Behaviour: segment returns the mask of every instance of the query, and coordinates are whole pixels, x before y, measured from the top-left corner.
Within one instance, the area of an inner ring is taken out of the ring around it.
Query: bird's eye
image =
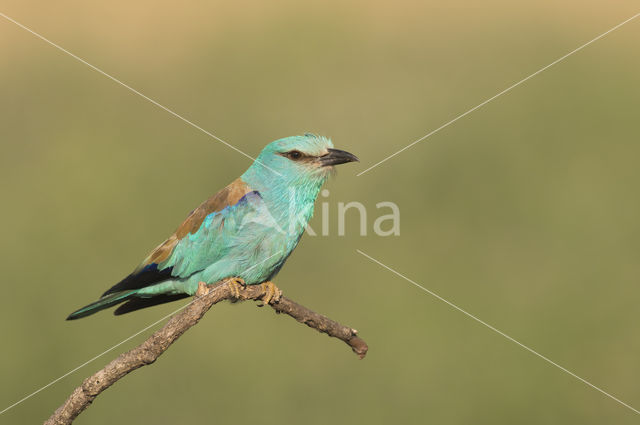
[[[296,150],[294,150],[287,153],[290,159],[296,160],[300,159],[303,156],[301,152]]]

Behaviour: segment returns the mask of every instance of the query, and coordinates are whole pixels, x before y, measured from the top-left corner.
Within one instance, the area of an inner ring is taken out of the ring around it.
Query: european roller
[[[314,204],[321,188],[336,165],[359,160],[349,152],[335,149],[329,138],[306,134],[277,140],[267,145],[246,172],[192,211],[186,219],[170,237],[154,249],[133,272],[104,293],[100,299],[70,314],[68,320],[81,318],[119,304],[114,314],[121,314],[195,295],[200,281],[209,284],[230,277],[241,277],[247,285],[266,284],[274,290],[271,282],[297,245],[314,210]]]

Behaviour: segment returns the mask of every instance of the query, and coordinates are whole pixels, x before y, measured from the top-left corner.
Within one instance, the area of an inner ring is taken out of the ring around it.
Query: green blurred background
[[[360,178],[355,174],[638,12],[637,1],[441,2],[130,2],[118,0],[102,4],[75,1],[43,2],[8,0],[1,11],[253,156],[271,140],[308,131],[332,137],[336,146],[358,154],[361,164],[342,167],[329,184],[331,236],[305,238],[275,282],[293,299],[359,330],[370,346],[369,356],[361,362],[343,344],[249,303],[218,305],[154,365],[135,372],[108,390],[77,420],[78,424],[272,423],[619,424],[638,422],[636,414],[357,254],[359,248],[635,407],[640,408],[639,262],[640,242],[639,199],[640,19],[632,22]],[[75,322],[63,321],[70,311],[92,300],[125,275],[198,204],[241,173],[251,161],[5,20],[0,18],[0,94],[2,223],[0,321],[2,325],[0,408],[4,408],[180,306],[176,303],[117,318],[106,312]],[[0,416],[0,424],[39,423],[55,410],[82,379],[145,338],[149,331]],[[395,201],[401,209],[401,237],[378,237],[371,232],[380,201]],[[359,236],[357,214],[350,212],[346,237],[337,237],[337,202],[360,201],[369,209],[368,237]],[[319,208],[311,226],[320,229]]]

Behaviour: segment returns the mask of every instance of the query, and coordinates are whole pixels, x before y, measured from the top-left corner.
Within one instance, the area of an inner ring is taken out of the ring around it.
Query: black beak
[[[348,152],[342,150],[329,148],[328,153],[318,158],[322,166],[330,166],[337,165],[350,162],[358,162],[359,160],[356,156]]]

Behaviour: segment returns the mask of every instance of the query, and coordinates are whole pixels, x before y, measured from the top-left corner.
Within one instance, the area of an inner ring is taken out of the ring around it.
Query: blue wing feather
[[[242,224],[249,218],[263,201],[258,191],[251,191],[240,198],[236,204],[224,208],[219,211],[215,211],[207,215],[198,229],[194,233],[189,233],[177,242],[166,260],[159,262],[144,263],[132,273],[104,293],[103,296],[125,290],[139,289],[149,287],[168,280],[186,278],[204,269],[224,256],[232,247],[234,235],[238,230],[238,224]]]
[[[238,244],[238,240],[244,233],[241,228],[252,222],[266,208],[258,191],[252,191],[243,196],[235,205],[226,207],[220,211],[209,214],[195,233],[191,233],[180,240],[167,260],[158,266],[162,269],[172,267],[171,275],[178,278],[186,278],[200,271],[219,261],[233,249]]]

